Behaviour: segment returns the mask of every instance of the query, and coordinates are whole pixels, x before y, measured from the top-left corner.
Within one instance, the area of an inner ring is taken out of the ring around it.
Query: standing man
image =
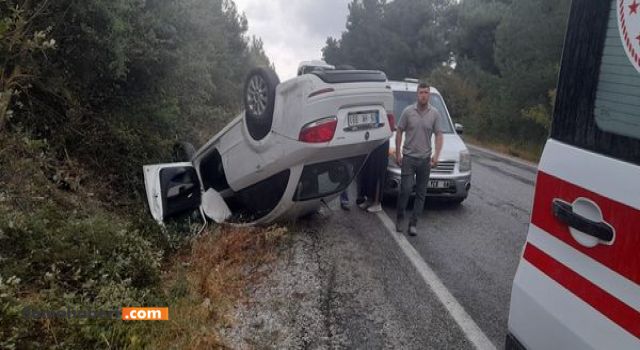
[[[396,230],[403,233],[406,228],[405,213],[409,198],[415,185],[415,197],[413,212],[409,224],[409,235],[417,236],[417,222],[419,217],[423,212],[429,176],[431,167],[437,164],[443,144],[442,128],[440,114],[434,107],[429,104],[430,92],[430,86],[424,83],[420,83],[417,89],[417,103],[409,106],[403,111],[397,128],[396,139],[396,159],[401,169],[401,184],[400,195],[398,199],[397,210]],[[432,155],[431,136],[436,133],[435,151]],[[406,134],[406,142],[402,143],[404,134]]]

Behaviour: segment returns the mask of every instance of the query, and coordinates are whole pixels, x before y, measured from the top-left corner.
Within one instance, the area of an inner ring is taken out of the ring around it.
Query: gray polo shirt
[[[403,155],[424,159],[431,157],[432,148],[431,145],[431,138],[433,133],[444,132],[441,122],[440,113],[430,103],[425,111],[419,111],[416,103],[405,108],[400,118],[398,128],[403,130],[405,134],[405,139],[403,149]]]

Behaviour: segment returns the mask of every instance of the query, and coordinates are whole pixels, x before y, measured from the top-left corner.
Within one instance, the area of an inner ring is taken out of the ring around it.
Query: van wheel
[[[174,162],[186,162],[191,161],[196,152],[195,147],[191,143],[187,142],[178,142],[174,144],[172,152],[172,157]]]
[[[276,87],[280,82],[278,77],[274,71],[268,68],[262,67],[258,67],[250,71],[245,81],[244,92],[245,122],[250,135],[255,140],[262,140],[270,131],[272,126],[275,98],[275,93]]]

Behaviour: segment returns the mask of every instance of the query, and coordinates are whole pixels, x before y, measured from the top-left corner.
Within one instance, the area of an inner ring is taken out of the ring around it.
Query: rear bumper
[[[357,144],[350,147],[345,146],[333,148],[343,151],[337,154],[357,154],[350,157],[336,157],[335,152],[328,160],[317,162],[318,157],[309,157],[312,161],[308,164],[300,163],[291,167],[289,180],[283,195],[275,208],[269,214],[249,224],[259,224],[282,220],[291,220],[315,211],[324,203],[329,202],[338,196],[351,182],[362,166],[367,154],[373,146],[369,144]],[[343,163],[344,167],[350,167],[348,171],[338,171],[341,167],[334,164]],[[365,152],[361,151],[364,147]]]
[[[455,199],[462,199],[467,197],[471,186],[471,176],[470,172],[465,174],[449,174],[445,175],[441,174],[431,174],[430,180],[446,180],[451,182],[451,187],[444,189],[427,188],[427,196],[431,197]],[[400,190],[400,182],[401,180],[400,169],[389,167],[387,170],[384,190],[384,194],[389,195],[398,195]]]

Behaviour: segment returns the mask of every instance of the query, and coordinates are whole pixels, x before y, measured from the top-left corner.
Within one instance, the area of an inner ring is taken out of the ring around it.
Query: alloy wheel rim
[[[267,108],[267,99],[268,101],[267,93],[268,89],[265,80],[259,75],[254,75],[250,80],[248,85],[247,94],[248,109],[249,109],[251,113],[257,116],[261,116],[265,112]]]

